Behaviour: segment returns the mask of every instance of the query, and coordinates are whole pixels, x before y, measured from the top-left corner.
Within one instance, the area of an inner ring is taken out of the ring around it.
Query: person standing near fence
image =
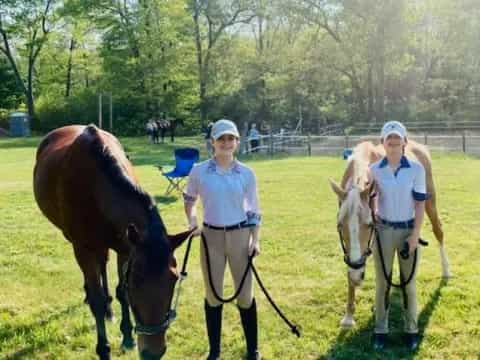
[[[257,310],[253,293],[252,272],[249,268],[240,291],[241,281],[249,263],[249,256],[255,256],[260,253],[259,242],[260,212],[258,202],[256,179],[252,170],[234,158],[234,154],[239,145],[239,133],[235,124],[231,121],[223,119],[213,123],[211,136],[214,152],[212,158],[197,165],[191,171],[184,195],[185,213],[191,229],[198,227],[194,204],[199,196],[203,206],[202,244],[200,251],[202,272],[205,286],[205,299],[204,306],[208,339],[210,350],[207,360],[219,359],[223,302],[220,298],[223,296],[224,273],[227,259],[235,286],[239,293],[236,298],[247,347],[247,360],[261,359],[258,349]]]
[[[385,157],[370,166],[370,175],[377,187],[376,209],[375,216],[378,237],[374,247],[374,258],[376,273],[375,326],[373,340],[373,345],[376,350],[380,350],[385,347],[389,330],[388,323],[390,279],[386,279],[384,271],[391,276],[395,252],[397,253],[401,282],[406,281],[412,273],[412,279],[402,288],[404,299],[404,319],[405,345],[411,350],[416,350],[419,342],[418,337],[416,283],[416,274],[418,269],[419,251],[418,246],[425,208],[425,200],[427,199],[425,171],[422,164],[405,156],[404,151],[407,141],[406,129],[399,121],[389,121],[383,127],[381,133],[381,140],[386,153]],[[401,252],[408,243],[409,255],[407,259],[401,256]]]
[[[251,127],[248,133],[248,139],[250,146],[251,153],[252,152],[259,152],[260,134],[258,130],[257,131],[256,124],[252,123]]]

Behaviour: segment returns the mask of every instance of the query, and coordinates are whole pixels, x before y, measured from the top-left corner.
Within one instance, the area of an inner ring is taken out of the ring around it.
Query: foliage
[[[480,8],[478,1],[420,0],[238,0],[220,1],[188,0],[86,0],[70,0],[60,3],[43,0],[0,0],[0,108],[11,110],[24,103],[30,113],[38,115],[33,125],[43,131],[71,122],[91,122],[97,119],[99,93],[106,99],[112,93],[116,131],[122,134],[140,134],[146,121],[153,117],[183,118],[186,126],[178,128],[184,133],[198,133],[207,120],[229,117],[241,124],[254,122],[292,129],[302,119],[303,131],[318,132],[323,126],[342,122],[349,126],[367,122],[378,125],[389,118],[453,123],[457,121],[476,120],[480,105],[480,43],[478,39]],[[104,101],[103,118],[108,118],[108,102]]]

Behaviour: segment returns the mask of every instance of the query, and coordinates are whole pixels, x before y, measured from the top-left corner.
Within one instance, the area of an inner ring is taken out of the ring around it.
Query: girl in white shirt
[[[221,119],[212,126],[211,137],[214,153],[212,158],[199,164],[192,169],[184,195],[185,212],[191,228],[197,227],[195,205],[196,201],[199,196],[203,207],[203,229],[196,232],[202,235],[202,245],[200,250],[202,270],[205,286],[205,314],[210,350],[207,360],[219,359],[220,353],[220,341],[221,335],[223,283],[226,262],[228,261],[236,289],[241,288],[236,299],[247,344],[247,359],[259,359],[256,303],[253,294],[252,274],[250,268],[244,277],[249,262],[249,258],[260,254],[259,239],[260,213],[258,203],[256,179],[252,170],[234,158],[234,154],[239,145],[239,134],[236,126],[232,121]]]
[[[370,174],[377,187],[376,215],[378,235],[378,241],[374,247],[374,257],[376,273],[375,324],[373,343],[375,350],[382,350],[386,345],[387,335],[389,331],[388,320],[390,282],[395,252],[397,254],[402,282],[406,283],[402,288],[404,296],[404,321],[405,345],[411,350],[416,350],[418,342],[416,283],[415,279],[418,266],[419,254],[418,246],[427,196],[426,191],[425,170],[421,163],[405,156],[404,151],[407,142],[406,129],[399,121],[389,121],[382,127],[381,140],[386,152],[386,156],[370,166]],[[390,275],[390,281],[386,280],[386,274]],[[408,246],[406,254],[402,252]],[[398,256],[403,253],[404,257]]]

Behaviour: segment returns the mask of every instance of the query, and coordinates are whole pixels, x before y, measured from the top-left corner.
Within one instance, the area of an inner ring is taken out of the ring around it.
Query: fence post
[[[274,149],[273,137],[273,133],[271,129],[270,128],[269,137],[269,141],[270,141],[269,145],[269,149],[270,157],[273,157]]]
[[[308,133],[307,142],[307,150],[308,156],[311,156],[311,135],[312,134]]]
[[[462,147],[463,153],[466,153],[466,140],[465,131],[463,131],[462,134]]]
[[[349,136],[347,135],[345,135],[345,148],[348,148],[349,146]]]
[[[427,145],[427,135],[428,134],[424,133],[424,145]]]

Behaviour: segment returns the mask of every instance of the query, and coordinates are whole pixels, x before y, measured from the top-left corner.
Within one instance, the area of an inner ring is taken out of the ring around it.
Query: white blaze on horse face
[[[339,213],[338,222],[343,224],[346,220],[348,227],[348,234],[350,251],[349,256],[352,262],[358,261],[361,257],[361,249],[359,236],[360,232],[360,218],[362,207],[358,188],[352,187],[348,192],[345,200],[342,204]]]
[[[340,223],[346,223],[348,229],[349,251],[349,257],[350,261],[355,262],[359,261],[362,255],[360,238],[361,220],[365,220],[365,210],[360,198],[360,190],[354,185],[348,192],[345,200],[342,204],[339,212],[338,221]],[[349,268],[348,273],[352,282],[359,284],[363,278],[364,269],[363,267],[359,269],[355,269]]]

